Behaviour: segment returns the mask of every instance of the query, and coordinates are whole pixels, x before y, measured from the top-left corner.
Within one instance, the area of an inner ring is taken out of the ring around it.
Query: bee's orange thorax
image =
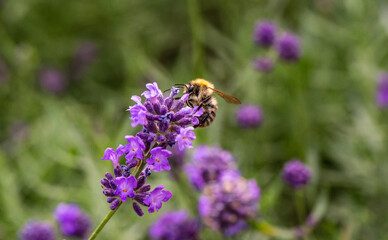
[[[214,85],[210,82],[204,79],[196,79],[190,82],[193,85],[197,85],[204,86],[212,88],[214,88]]]

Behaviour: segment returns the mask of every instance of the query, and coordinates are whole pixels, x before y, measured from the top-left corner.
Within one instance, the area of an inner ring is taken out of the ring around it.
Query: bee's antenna
[[[173,84],[176,86],[185,86],[187,84]]]

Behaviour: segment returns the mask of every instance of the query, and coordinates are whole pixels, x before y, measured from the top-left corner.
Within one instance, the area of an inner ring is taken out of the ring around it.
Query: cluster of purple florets
[[[285,183],[289,185],[293,188],[295,189],[299,189],[303,187],[309,183],[311,176],[311,170],[304,164],[300,161],[296,159],[292,159],[285,164],[282,173],[282,177]]]
[[[199,238],[198,234],[199,234],[200,225],[198,221],[194,219],[190,218],[189,213],[184,210],[176,211],[163,213],[151,226],[149,230],[149,234],[152,239],[165,240],[198,240]]]
[[[237,171],[237,169],[234,158],[230,152],[226,151],[219,147],[211,147],[203,145],[199,145],[193,153],[191,162],[185,165],[184,170],[188,176],[189,180],[197,190],[202,190],[208,184],[219,181],[223,173],[227,171]]]
[[[166,202],[172,197],[172,193],[164,189],[163,185],[157,187],[151,191],[150,185],[145,184],[148,176],[153,172],[158,172],[171,169],[168,158],[173,155],[167,148],[176,145],[178,149],[182,151],[186,148],[193,148],[192,141],[196,138],[193,132],[193,125],[198,125],[198,118],[202,113],[201,109],[185,107],[185,103],[188,98],[188,93],[178,98],[179,89],[173,87],[169,95],[165,97],[162,92],[158,87],[157,82],[152,84],[147,84],[148,91],[143,92],[141,95],[145,97],[144,104],[139,96],[132,96],[132,100],[136,103],[127,110],[131,113],[132,127],[140,125],[144,128],[134,136],[124,136],[128,143],[124,145],[120,145],[115,149],[111,148],[107,148],[102,159],[112,161],[114,174],[106,173],[100,184],[104,187],[103,194],[108,197],[107,202],[109,203],[112,210],[116,209],[121,203],[131,199],[134,210],[140,216],[144,215],[140,205],[148,207],[148,212],[151,213],[159,210],[162,206],[162,202]],[[120,157],[125,158],[125,164],[120,165]]]
[[[252,104],[244,104],[239,107],[236,111],[236,120],[238,125],[242,128],[254,128],[260,126],[263,120],[263,115],[262,111],[259,107],[259,106]]]
[[[84,239],[89,232],[91,225],[91,221],[89,215],[84,212],[75,204],[70,204],[60,203],[56,208],[54,213],[54,217],[57,223],[59,229],[62,235],[74,239]],[[50,222],[32,220],[25,224],[22,228],[19,233],[19,238],[22,240],[52,240],[56,239],[56,234],[55,229]]]
[[[253,41],[258,45],[268,50],[272,47],[275,46],[278,58],[288,63],[294,62],[300,59],[301,51],[300,41],[299,37],[292,33],[287,31],[282,33],[278,33],[278,28],[274,22],[268,21],[262,21],[257,23],[254,29],[253,36]],[[260,72],[267,73],[272,71],[274,66],[274,59],[266,56],[262,56],[254,59],[252,63],[253,67]]]
[[[236,234],[248,226],[247,220],[256,216],[258,208],[258,202],[260,198],[260,189],[257,185],[255,180],[247,180],[239,175],[237,172],[225,172],[217,183],[210,184],[205,187],[198,206],[200,215],[207,226],[214,230],[221,231],[226,236],[231,236]]]
[[[199,146],[194,152],[192,158],[192,162],[185,166],[185,170],[189,177],[189,181],[193,184],[195,188],[202,191],[198,207],[200,215],[205,225],[224,234],[226,236],[230,236],[236,234],[247,226],[247,220],[255,216],[257,212],[258,204],[260,197],[260,190],[255,181],[244,179],[240,174],[235,163],[233,156],[229,152],[224,150],[219,147]]]

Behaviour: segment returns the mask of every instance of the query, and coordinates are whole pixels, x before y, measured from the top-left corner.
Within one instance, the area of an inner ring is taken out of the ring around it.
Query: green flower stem
[[[106,224],[111,218],[119,208],[121,206],[122,202],[120,199],[120,202],[116,209],[114,210],[110,210],[106,216],[97,227],[93,233],[90,237],[89,240],[92,240],[96,238],[99,233],[104,227]]]
[[[194,69],[193,73],[194,77],[204,77],[204,56],[202,44],[203,42],[203,35],[202,22],[200,4],[199,0],[187,0],[188,9],[188,13],[190,24],[192,35],[193,60],[193,69]]]

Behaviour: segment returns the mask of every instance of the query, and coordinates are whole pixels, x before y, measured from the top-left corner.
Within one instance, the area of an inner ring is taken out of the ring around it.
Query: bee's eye
[[[188,87],[188,92],[191,93],[194,89],[194,85],[190,85],[189,89]]]

